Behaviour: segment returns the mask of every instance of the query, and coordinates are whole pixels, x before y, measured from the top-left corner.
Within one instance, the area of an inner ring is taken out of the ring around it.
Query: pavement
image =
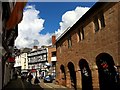
[[[68,88],[64,86],[55,84],[53,83],[44,83],[42,80],[39,84],[42,88],[52,90],[58,90],[58,89],[60,90],[63,89],[61,90],[66,89],[67,90]]]
[[[14,88],[18,90],[25,90],[23,89],[24,87],[24,86],[20,78],[11,80],[10,81],[2,90],[12,90],[10,89]]]
[[[61,90],[62,89],[63,90],[64,89],[68,90],[68,88],[64,86],[55,84],[56,83],[45,83],[44,84],[43,79],[41,79],[39,84],[37,85],[39,85],[43,88],[45,89],[43,90],[59,90],[57,89]],[[32,81],[32,84],[34,84],[33,81],[34,83],[34,78]]]
[[[17,79],[14,79],[9,82],[2,90],[43,90],[43,88],[39,85],[30,84],[30,83],[25,80],[23,82],[19,76]]]
[[[18,79],[14,79],[9,82],[2,90],[13,90],[11,89],[16,90],[14,89],[19,90],[62,90],[60,89],[64,90],[62,89],[68,90],[68,88],[64,86],[59,85],[52,83],[44,83],[43,80],[40,80],[40,83],[36,84],[34,84],[34,77],[32,80],[32,84],[31,84],[26,80],[22,81],[21,78],[21,77],[16,78]]]

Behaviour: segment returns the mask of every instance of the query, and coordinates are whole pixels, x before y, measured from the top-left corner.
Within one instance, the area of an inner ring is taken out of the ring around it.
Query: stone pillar
[[[70,73],[71,72],[67,71],[66,76],[66,86],[70,88],[71,88],[71,84]]]
[[[99,80],[98,69],[96,65],[96,68],[91,69],[92,78],[93,88],[99,88]]]
[[[81,72],[79,68],[77,72],[76,70],[76,76],[77,84],[77,88],[81,89],[82,87],[82,80],[81,82],[82,77],[81,76]]]

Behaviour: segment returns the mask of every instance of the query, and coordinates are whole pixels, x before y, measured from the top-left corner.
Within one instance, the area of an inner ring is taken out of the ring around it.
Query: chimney
[[[54,34],[52,37],[52,45],[54,45],[56,41],[56,36]]]
[[[33,46],[33,49],[38,49],[38,46]]]

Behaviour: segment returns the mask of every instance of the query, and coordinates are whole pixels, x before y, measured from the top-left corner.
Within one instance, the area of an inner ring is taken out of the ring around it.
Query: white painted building
[[[15,62],[14,67],[21,67],[21,71],[27,69],[28,69],[28,62],[27,53],[21,53],[20,55],[15,57]]]
[[[27,53],[23,53],[20,55],[21,65],[21,70],[28,69],[28,62]]]
[[[15,58],[15,62],[14,67],[21,67],[21,63],[20,56],[16,56]]]

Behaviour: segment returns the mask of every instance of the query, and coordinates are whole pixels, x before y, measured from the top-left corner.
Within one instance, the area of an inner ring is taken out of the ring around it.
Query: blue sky
[[[35,45],[41,46],[44,45],[50,45],[51,43],[51,37],[53,34],[57,36],[57,37],[68,27],[73,25],[87,10],[89,10],[90,7],[96,3],[94,2],[28,2],[24,10],[23,16],[23,20],[21,22],[18,27],[19,29],[18,36],[16,40],[15,44],[18,48],[27,47],[33,47]]]
[[[66,11],[70,11],[75,9],[77,6],[86,7],[90,7],[95,3],[93,2],[88,2],[90,3],[82,2],[65,2],[67,3],[63,2],[30,2],[26,4],[29,5],[35,5],[36,9],[40,11],[41,11],[41,12],[40,16],[46,20],[44,24],[45,28],[46,29],[42,30],[43,31],[39,33],[46,34],[46,32],[52,33],[59,28],[59,23],[61,20],[62,16]]]

